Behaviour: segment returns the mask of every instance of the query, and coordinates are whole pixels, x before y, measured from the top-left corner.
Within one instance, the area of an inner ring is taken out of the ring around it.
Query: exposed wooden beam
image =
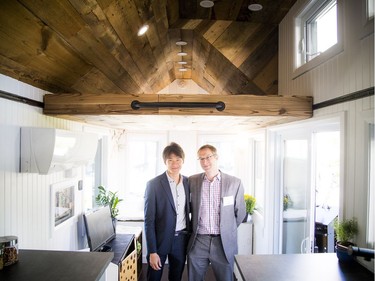
[[[312,98],[304,96],[278,96],[274,95],[270,96],[242,95],[146,95],[100,94],[68,94],[48,94],[44,96],[44,113],[50,115],[203,115],[226,116],[252,116],[295,117],[298,119],[305,119],[312,117]],[[225,103],[225,110],[219,111],[214,108],[144,108],[136,110],[132,109],[131,104],[135,100],[142,102],[165,102],[193,103],[208,102],[215,103],[220,101]]]

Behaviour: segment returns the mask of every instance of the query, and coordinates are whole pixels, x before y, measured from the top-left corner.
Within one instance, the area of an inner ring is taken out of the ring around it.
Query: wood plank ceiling
[[[296,0],[214,0],[213,8],[202,8],[199,0],[68,0],[62,1],[24,0],[0,0],[0,73],[53,93],[46,96],[44,113],[56,114],[65,118],[125,129],[130,122],[133,128],[147,128],[123,112],[105,111],[97,103],[97,114],[84,115],[79,109],[93,102],[98,97],[111,98],[112,105],[117,103],[116,98],[121,96],[142,97],[146,95],[155,95],[177,79],[193,81],[210,95],[225,97],[229,95],[274,96],[278,94],[278,25]],[[245,122],[248,129],[311,117],[311,97],[297,99],[304,105],[291,113],[276,107],[280,113],[272,118],[265,112],[263,122],[257,117],[253,125],[250,114],[244,112],[245,120],[235,119],[235,123]],[[194,112],[185,111],[182,117],[193,125],[211,118],[196,117]],[[86,102],[75,106],[74,110],[63,111],[73,94]],[[48,101],[54,97],[59,97],[60,111],[48,110]],[[138,29],[144,23],[148,23],[150,29],[144,36],[137,36]],[[263,6],[262,11],[252,12],[247,7],[256,2]],[[219,115],[211,110],[206,113],[201,111],[196,115]],[[181,47],[175,43],[182,40],[188,43]],[[199,95],[199,101],[204,101],[208,95]],[[140,115],[138,121],[151,123]],[[187,56],[178,56],[177,52],[186,52]],[[173,112],[155,113],[160,115],[173,114]],[[185,72],[178,71],[180,67],[186,68]]]

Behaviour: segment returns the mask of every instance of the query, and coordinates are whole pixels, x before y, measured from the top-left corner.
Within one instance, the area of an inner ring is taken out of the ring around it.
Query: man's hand
[[[156,253],[151,253],[150,255],[149,262],[151,267],[155,270],[160,270],[162,265],[161,264],[160,258],[158,254]]]

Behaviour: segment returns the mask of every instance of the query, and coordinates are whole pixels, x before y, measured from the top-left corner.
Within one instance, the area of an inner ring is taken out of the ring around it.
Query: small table
[[[0,280],[13,281],[67,281],[96,281],[100,279],[113,257],[113,253],[109,252],[104,253],[90,252],[55,251],[42,250],[19,250],[19,259],[17,263],[3,268],[0,272]]]
[[[349,264],[340,264],[335,253],[316,253],[314,254],[294,254],[272,255],[239,255],[235,256],[235,273],[238,280],[249,281],[272,281],[276,280],[281,281],[344,281],[374,281],[374,274],[356,262]]]

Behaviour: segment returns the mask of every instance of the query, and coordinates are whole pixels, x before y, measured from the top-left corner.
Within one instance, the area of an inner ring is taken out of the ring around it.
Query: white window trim
[[[294,43],[294,69],[292,79],[296,79],[303,74],[313,69],[337,55],[343,51],[343,4],[342,0],[337,0],[337,15],[338,19],[337,26],[337,43],[327,50],[318,56],[303,64],[302,65],[301,58],[301,47],[302,37],[301,32],[304,28],[304,23],[301,21],[302,15],[306,14],[305,10],[306,11],[310,9],[316,2],[315,0],[311,1],[307,1],[305,7],[302,11],[298,11],[295,17],[294,24],[294,34],[295,38]]]
[[[363,29],[360,35],[360,39],[362,39],[368,36],[369,35],[374,33],[374,16],[373,16],[370,18],[367,17],[367,1],[369,0],[362,0],[364,1],[360,1],[363,3],[362,8],[362,21]]]

